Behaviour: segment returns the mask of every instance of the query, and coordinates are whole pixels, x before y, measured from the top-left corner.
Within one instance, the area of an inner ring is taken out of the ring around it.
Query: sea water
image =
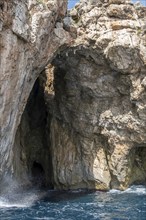
[[[0,220],[22,220],[20,219],[29,220],[81,220],[146,220],[146,187],[142,186],[132,186],[132,187],[123,192],[116,190],[112,190],[108,192],[90,192],[79,190],[75,191],[61,192],[55,191],[51,191],[43,192],[36,190],[18,193],[10,195],[0,197]]]

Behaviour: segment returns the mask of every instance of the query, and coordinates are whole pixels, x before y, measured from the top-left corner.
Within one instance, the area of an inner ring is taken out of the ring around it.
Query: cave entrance
[[[132,170],[132,182],[135,184],[143,184],[145,183],[146,185],[146,145],[144,144],[142,144],[137,146],[133,149],[134,151],[133,155],[134,155],[133,159]]]
[[[46,182],[45,179],[45,173],[43,168],[41,164],[35,161],[34,161],[32,166],[31,173],[32,178],[32,182],[34,186],[43,187],[44,187]]]
[[[50,136],[50,126],[49,124],[51,120],[51,116],[48,110],[48,102],[46,105],[45,94],[45,85],[46,81],[45,72],[44,70],[37,79],[33,87],[29,97],[24,111],[21,120],[15,139],[15,148],[14,163],[15,177],[22,182],[26,181],[26,185],[29,181],[33,186],[40,187],[46,187],[52,190],[53,186],[53,177],[52,162]]]

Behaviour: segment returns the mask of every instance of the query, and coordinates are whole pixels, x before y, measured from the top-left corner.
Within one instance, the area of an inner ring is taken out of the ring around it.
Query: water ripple
[[[87,193],[79,191],[74,192],[59,192],[55,191],[41,192],[35,191],[31,192],[17,193],[19,194],[4,197],[0,197],[0,220],[42,220],[40,219],[47,220],[146,220],[146,188],[142,186],[133,186],[123,192],[116,190],[112,190],[108,192],[101,192]]]

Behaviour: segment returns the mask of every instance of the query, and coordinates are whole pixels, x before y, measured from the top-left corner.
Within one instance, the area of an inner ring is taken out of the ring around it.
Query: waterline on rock
[[[142,185],[136,185],[138,186],[134,185],[130,187],[124,191],[116,190],[113,189],[108,192],[112,194],[117,194],[115,193],[120,194],[124,194],[131,193],[141,195],[146,195],[146,187]]]

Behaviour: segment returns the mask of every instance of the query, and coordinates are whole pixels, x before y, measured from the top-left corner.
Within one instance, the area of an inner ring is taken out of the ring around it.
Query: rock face
[[[61,25],[61,21],[66,13],[67,1],[61,0],[48,1],[42,0],[29,0],[25,1],[21,0],[1,0],[0,3],[0,175],[1,179],[5,175],[11,175],[17,173],[17,169],[23,177],[25,172],[21,172],[21,161],[19,153],[19,146],[14,150],[15,135],[23,112],[29,96],[35,81],[48,62],[53,58],[60,47],[61,46],[70,42],[70,35],[65,31]],[[17,164],[14,170],[14,163]]]
[[[124,189],[134,183],[145,183],[146,179],[146,78],[146,8],[138,4],[134,5],[127,0],[81,0],[79,4],[66,15],[66,1],[62,0],[47,1],[43,0],[9,1],[2,0],[0,4],[0,50],[1,54],[0,91],[0,130],[0,176],[3,181],[5,175],[12,176],[18,181],[25,184],[31,182],[35,184],[45,185],[59,189],[71,189],[82,188],[106,190],[110,188]]]
[[[54,178],[54,184],[56,188],[86,188],[107,189],[111,188],[124,189],[134,183],[145,183],[146,179],[146,93],[145,85],[146,77],[146,34],[145,30],[146,20],[146,8],[132,4],[127,1],[113,0],[115,1],[83,1],[71,10],[68,20],[68,25],[70,21],[70,32],[75,33],[74,29],[76,26],[77,36],[73,45],[59,54],[53,62],[54,70],[54,84],[55,96],[53,105],[48,104],[52,112],[51,133],[51,147]],[[68,18],[65,18],[65,25]]]

